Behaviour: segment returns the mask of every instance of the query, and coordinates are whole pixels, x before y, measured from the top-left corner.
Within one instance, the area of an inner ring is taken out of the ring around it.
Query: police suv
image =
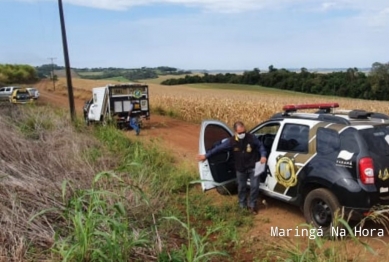
[[[319,104],[287,105],[283,107],[283,112],[278,113],[249,131],[262,141],[268,153],[267,169],[261,175],[260,188],[263,194],[301,207],[307,222],[326,231],[330,230],[337,211],[342,210],[352,214],[354,218],[360,219],[368,214],[374,206],[389,204],[389,116],[381,113],[368,112],[363,110],[334,110],[339,107],[338,103]],[[236,177],[232,155],[226,151],[213,156],[203,162],[199,162],[199,169],[203,191],[215,188],[223,195],[236,188]],[[204,154],[224,139],[233,135],[233,131],[224,123],[214,120],[207,120],[202,123],[200,134],[199,153]],[[309,113],[297,112],[304,109],[316,109],[316,112]]]

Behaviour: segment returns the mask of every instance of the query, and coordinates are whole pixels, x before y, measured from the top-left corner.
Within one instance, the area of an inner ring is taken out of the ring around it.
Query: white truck
[[[131,114],[132,117],[137,117],[139,125],[142,126],[142,120],[149,120],[150,118],[148,85],[137,83],[129,83],[125,84],[110,84],[104,87],[97,87],[92,89],[92,98],[85,103],[84,108],[84,115],[85,121],[88,125],[91,123],[100,123],[104,125],[108,122],[116,123],[119,128],[122,128],[128,126],[128,115],[131,103],[134,105]]]

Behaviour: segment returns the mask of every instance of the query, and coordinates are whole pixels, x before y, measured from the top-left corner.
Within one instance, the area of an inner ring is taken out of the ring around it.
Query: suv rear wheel
[[[333,224],[335,214],[340,207],[340,205],[336,197],[328,190],[323,188],[319,188],[309,192],[305,199],[303,211],[304,211],[304,216],[307,222],[318,228],[320,227],[323,231],[324,235],[329,235],[331,231],[331,227]]]

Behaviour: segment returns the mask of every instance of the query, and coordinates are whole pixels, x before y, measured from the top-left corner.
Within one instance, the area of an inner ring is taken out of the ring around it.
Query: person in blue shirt
[[[132,113],[134,106],[134,105],[132,102],[130,105],[129,113],[128,111],[129,127],[130,127],[135,130],[137,137],[140,133],[140,128],[138,124],[137,117]]]
[[[198,155],[198,161],[204,161],[211,156],[225,150],[230,150],[233,154],[235,162],[235,167],[238,185],[238,190],[239,206],[243,208],[247,208],[247,196],[246,191],[248,178],[250,180],[250,195],[248,207],[253,214],[257,214],[257,202],[259,194],[259,182],[260,176],[255,176],[254,173],[255,166],[257,162],[266,163],[267,159],[267,153],[265,148],[261,141],[257,139],[254,135],[247,133],[243,122],[237,121],[234,126],[235,135],[210,150],[204,155]]]

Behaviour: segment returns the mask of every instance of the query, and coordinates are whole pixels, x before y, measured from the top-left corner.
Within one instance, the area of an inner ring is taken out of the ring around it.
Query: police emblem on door
[[[275,171],[275,175],[277,182],[285,187],[292,187],[296,185],[297,183],[296,169],[293,158],[279,156],[277,159],[276,169]]]
[[[136,98],[140,98],[142,96],[142,92],[139,90],[135,90],[134,93],[134,97]]]
[[[379,170],[379,173],[378,178],[383,181],[387,180],[388,178],[389,180],[389,174],[388,169],[384,169],[386,170]]]

